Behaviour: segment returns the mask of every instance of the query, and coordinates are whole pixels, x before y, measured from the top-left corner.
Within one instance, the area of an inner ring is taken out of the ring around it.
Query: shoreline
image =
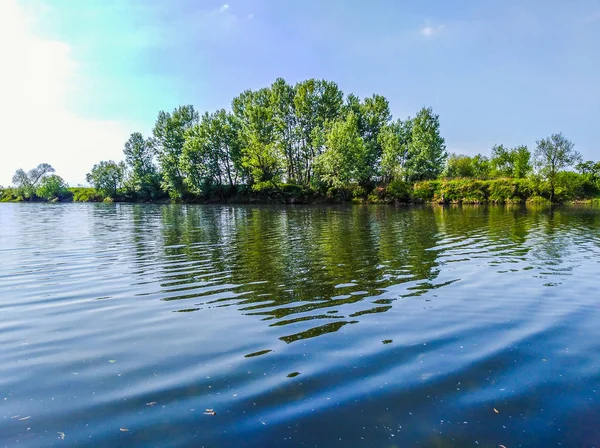
[[[292,184],[276,184],[258,189],[249,185],[239,185],[211,188],[203,194],[186,193],[179,197],[169,197],[166,192],[157,193],[154,197],[148,197],[136,191],[119,190],[112,196],[106,196],[89,187],[70,187],[59,197],[47,200],[36,197],[26,198],[19,196],[11,188],[0,192],[0,202],[32,203],[51,202],[94,202],[145,203],[168,204],[174,203],[187,204],[279,204],[295,205],[386,204],[390,205],[435,204],[445,205],[454,204],[476,205],[487,204],[533,204],[540,205],[563,204],[600,204],[600,198],[597,191],[578,187],[561,185],[551,203],[548,184],[530,179],[518,179],[504,178],[486,180],[464,179],[447,179],[417,182],[413,184],[406,182],[395,182],[385,185],[354,186],[350,188],[315,189]]]
[[[450,202],[420,201],[396,201],[392,202],[376,201],[362,201],[352,200],[340,202],[323,200],[308,202],[299,201],[287,202],[272,200],[249,200],[245,201],[239,200],[218,201],[206,200],[184,200],[178,201],[168,200],[146,201],[125,200],[95,201],[26,201],[10,200],[0,201],[0,204],[114,204],[147,205],[263,205],[298,206],[342,206],[355,205],[364,206],[373,205],[403,207],[407,207],[431,205],[444,207],[449,206],[542,206],[547,207],[588,205],[593,206],[600,206],[600,198],[590,198],[577,200],[551,203],[550,201],[531,201],[507,202],[489,201],[479,202],[457,201]]]

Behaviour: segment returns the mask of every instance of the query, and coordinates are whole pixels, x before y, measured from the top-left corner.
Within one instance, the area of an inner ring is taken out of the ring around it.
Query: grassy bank
[[[428,181],[415,184],[412,191],[412,199],[416,201],[442,203],[469,203],[473,204],[486,203],[513,203],[536,202],[549,202],[550,194],[550,185],[546,182],[534,177],[525,179],[499,179],[487,180],[465,179],[443,180]],[[597,201],[600,196],[600,192],[596,184],[587,181],[575,173],[562,173],[556,185],[554,201],[558,203],[590,201]]]
[[[382,204],[405,203],[473,204],[496,203],[549,203],[550,189],[548,183],[535,178],[479,180],[466,178],[462,179],[423,181],[412,185],[402,181],[394,181],[385,186],[316,189],[290,184],[275,184],[258,190],[246,185],[213,187],[201,195],[185,195],[180,202],[185,203],[237,203],[244,204],[261,203],[282,204],[349,203],[378,203]],[[556,185],[555,202],[564,203],[574,202],[581,203],[600,203],[600,191],[595,184],[579,181],[581,177],[576,175],[563,177]],[[134,193],[123,190],[113,197],[104,197],[91,187],[73,187],[49,202],[171,202],[166,194],[151,201],[138,197]],[[34,196],[26,199],[18,195],[14,189],[7,188],[0,191],[0,202],[48,202]]]

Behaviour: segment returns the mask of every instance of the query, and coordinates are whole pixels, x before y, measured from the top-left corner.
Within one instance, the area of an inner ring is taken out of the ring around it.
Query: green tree
[[[475,177],[475,174],[472,157],[466,155],[453,153],[448,156],[446,162],[445,177],[452,178],[470,178]]]
[[[185,190],[184,174],[180,164],[187,131],[198,123],[199,117],[193,106],[187,105],[176,108],[171,114],[163,111],[159,112],[157,120],[153,129],[153,144],[158,156],[162,178],[162,187],[174,199],[178,199],[184,196]]]
[[[597,183],[600,181],[600,162],[588,161],[578,163],[575,167],[578,172],[582,175],[586,177],[590,182]]]
[[[382,148],[381,173],[384,182],[388,183],[394,179],[405,179],[404,170],[408,152],[408,146],[411,140],[412,130],[412,120],[410,117],[403,121],[399,119],[389,124],[382,129],[378,137],[379,142]]]
[[[159,195],[160,181],[158,171],[154,163],[154,149],[151,140],[146,140],[140,132],[134,132],[129,138],[124,146],[124,152],[126,163],[130,167],[131,171],[129,182],[131,189],[139,196],[146,199],[151,198],[155,198]]]
[[[489,158],[480,154],[476,154],[476,155],[472,157],[471,162],[473,169],[473,173],[475,178],[480,179],[488,179],[490,175],[491,169],[490,162]]]
[[[560,133],[554,134],[547,138],[537,141],[537,147],[535,151],[535,162],[539,172],[548,182],[550,187],[550,201],[554,201],[557,178],[560,171],[572,166],[581,160],[581,156],[574,148],[574,144]]]
[[[218,163],[216,157],[216,153],[211,146],[210,123],[211,118],[207,113],[201,117],[200,123],[189,130],[186,141],[184,145],[181,160],[181,167],[182,171],[185,176],[185,181],[190,191],[194,193],[203,193],[210,187],[215,184],[219,183]]]
[[[182,156],[182,169],[186,176],[186,181],[192,190],[200,193],[212,185],[223,185],[228,184],[232,187],[237,184],[241,171],[241,155],[240,128],[238,120],[224,110],[220,110],[213,114],[205,114],[198,125],[194,126],[188,133]]]
[[[119,190],[123,187],[124,177],[125,179],[126,166],[124,162],[117,163],[111,160],[109,161],[102,161],[94,165],[90,173],[86,174],[86,180],[92,187],[106,198],[115,198],[118,194]]]
[[[488,158],[480,154],[473,156],[469,156],[461,154],[450,154],[446,161],[446,166],[444,176],[448,178],[467,178],[488,179],[490,172],[490,162]]]
[[[26,172],[22,169],[18,169],[15,173],[12,178],[12,182],[14,190],[16,194],[25,198],[30,198],[35,192],[35,187],[31,183],[30,179]]]
[[[261,188],[265,186],[277,186],[280,182],[285,166],[284,160],[277,146],[277,140],[275,132],[275,124],[273,118],[274,112],[271,101],[271,89],[264,88],[254,92],[249,90],[244,92],[233,100],[232,106],[234,115],[239,121],[241,127],[240,142],[242,155],[241,160],[242,167],[249,175],[254,188]]]
[[[241,131],[241,125],[234,115],[222,109],[212,115],[212,119],[210,123],[210,132],[212,136],[212,147],[216,154],[219,176],[219,182],[223,184],[227,183],[231,186],[236,185],[243,174],[242,166]]]
[[[315,170],[321,182],[331,187],[338,188],[346,188],[353,182],[358,181],[363,178],[365,172],[368,168],[367,163],[367,152],[365,143],[358,129],[358,118],[352,111],[345,119],[334,122],[327,136],[326,151],[317,157]]]
[[[510,150],[502,145],[494,145],[492,148],[491,163],[494,177],[512,177],[514,168],[514,161]]]
[[[41,179],[35,193],[37,197],[48,200],[59,199],[64,198],[68,196],[68,186],[64,180],[59,176],[54,174],[52,175],[46,176]]]
[[[278,78],[270,87],[270,101],[272,110],[274,139],[274,143],[278,151],[285,157],[286,177],[287,182],[301,184],[302,182],[300,145],[298,143],[297,129],[298,123],[295,108],[294,99],[296,95],[296,88],[290,85],[282,78]]]
[[[367,184],[381,176],[383,149],[383,140],[389,136],[388,134],[380,139],[380,134],[386,130],[391,120],[391,113],[389,108],[389,104],[386,98],[380,95],[374,95],[367,98],[362,102],[354,95],[349,95],[345,109],[352,113],[356,116],[358,131],[364,142],[365,146],[365,168],[362,173],[361,183]]]
[[[40,163],[37,167],[32,169],[28,172],[26,172],[22,169],[18,169],[15,173],[12,179],[13,186],[18,194],[25,198],[31,198],[35,193],[37,187],[42,178],[48,174],[55,172],[54,168],[50,165],[46,163]]]
[[[502,145],[495,145],[492,149],[492,155],[491,160],[492,174],[496,177],[525,178],[532,172],[531,158],[531,154],[526,146],[519,146],[512,149],[508,149]]]
[[[300,165],[298,168],[300,172],[299,179],[305,185],[310,184],[312,175],[312,164],[316,157],[322,153],[325,148],[319,144],[324,142],[323,137],[327,123],[332,123],[342,115],[343,93],[335,83],[331,81],[310,79],[296,85],[295,90],[294,104],[297,121],[296,134],[298,140]]]
[[[586,193],[591,193],[591,195],[596,195],[600,189],[600,162],[588,161],[578,163],[575,167],[586,184]]]
[[[531,160],[531,153],[527,147],[523,145],[517,147],[512,150],[513,154],[514,164],[513,177],[518,178],[525,178],[530,175],[533,171]]]
[[[412,182],[437,178],[443,171],[447,154],[445,148],[445,140],[440,136],[439,127],[439,116],[433,113],[432,108],[422,108],[418,113],[413,120],[411,130],[411,135],[407,150],[407,159],[405,163],[405,173],[406,179]]]

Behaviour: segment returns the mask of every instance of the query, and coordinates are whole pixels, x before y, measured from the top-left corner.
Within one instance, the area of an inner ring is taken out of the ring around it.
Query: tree
[[[597,182],[600,178],[600,162],[586,161],[578,163],[575,167],[578,172],[582,175],[587,177],[593,182]]]
[[[68,194],[68,186],[64,180],[59,176],[54,174],[52,175],[43,177],[39,183],[35,193],[37,197],[48,200],[65,198]]]
[[[210,142],[210,117],[206,113],[201,119],[199,124],[194,126],[188,133],[181,159],[181,168],[185,176],[185,181],[191,192],[198,193],[203,193],[206,188],[219,182],[218,163]]]
[[[405,172],[406,180],[415,181],[434,179],[440,175],[444,168],[445,161],[447,157],[444,139],[440,136],[439,127],[439,116],[433,113],[432,108],[422,108],[412,121],[410,141],[407,150],[407,159],[405,163]]]
[[[228,113],[224,110],[220,110],[213,114],[205,114],[198,125],[194,126],[188,133],[182,156],[182,169],[186,176],[186,181],[192,190],[200,193],[207,187],[213,185],[223,185],[228,184],[232,187],[238,183],[241,170],[241,147],[239,135],[240,129],[239,123],[233,115]]]
[[[241,126],[240,142],[241,152],[241,164],[243,168],[249,175],[254,188],[260,188],[264,186],[276,186],[280,181],[285,168],[284,158],[278,148],[273,117],[274,113],[271,101],[271,93],[270,89],[265,88],[255,92],[248,90],[233,100],[233,111]]]
[[[55,172],[54,168],[50,165],[46,163],[41,163],[35,168],[26,173],[23,169],[18,169],[15,173],[12,179],[12,183],[18,194],[23,196],[25,198],[31,198],[35,193],[37,187],[41,179],[48,174]]]
[[[382,129],[378,137],[378,140],[382,149],[381,172],[384,182],[388,183],[394,179],[402,179],[406,177],[404,173],[408,150],[412,132],[412,120],[410,117],[403,121],[399,119],[389,124]]]
[[[519,146],[512,149],[505,148],[503,145],[495,145],[492,149],[492,153],[491,164],[494,177],[501,177],[524,178],[531,173],[532,169],[531,160],[531,154],[526,146]]]
[[[237,184],[242,174],[242,170],[241,125],[234,115],[222,109],[211,115],[209,131],[211,136],[211,145],[215,153],[219,176],[219,183],[223,184],[227,183],[232,187]]]
[[[294,104],[297,121],[297,126],[296,130],[299,149],[299,177],[301,182],[306,185],[310,184],[312,173],[312,164],[316,157],[322,153],[325,148],[318,144],[324,142],[323,137],[327,123],[332,123],[342,115],[343,93],[335,83],[331,81],[310,79],[296,85],[295,90]]]
[[[124,146],[124,153],[126,162],[132,171],[128,183],[133,191],[140,196],[144,198],[155,198],[160,187],[160,183],[157,169],[154,163],[154,149],[151,140],[145,139],[141,133],[137,132],[131,134]]]
[[[30,179],[26,172],[22,169],[18,169],[13,176],[12,181],[13,186],[17,194],[25,198],[29,198],[33,195],[35,191],[35,187],[31,183]]]
[[[584,179],[588,186],[588,190],[595,190],[594,193],[597,193],[600,188],[600,162],[586,161],[578,163],[575,167],[580,175]]]
[[[557,178],[559,172],[574,165],[581,160],[581,156],[578,152],[574,150],[574,144],[560,133],[554,134],[547,138],[537,141],[537,147],[535,151],[535,162],[540,174],[549,182],[550,190],[550,201],[554,201]]]
[[[358,131],[364,142],[365,146],[366,165],[361,178],[361,183],[368,183],[378,178],[381,174],[381,166],[383,151],[383,141],[378,138],[390,123],[391,119],[391,113],[389,109],[389,104],[386,98],[380,95],[374,95],[360,102],[359,98],[354,95],[349,95],[347,101],[346,110],[355,115],[357,119],[357,123]]]
[[[274,143],[278,151],[285,157],[286,175],[286,181],[300,184],[302,180],[300,171],[301,165],[298,140],[297,135],[297,128],[298,122],[295,109],[294,100],[296,93],[296,88],[286,83],[285,79],[279,78],[270,86],[270,101],[272,110],[274,139]]]
[[[86,175],[87,182],[91,184],[95,190],[106,197],[113,198],[117,196],[119,190],[122,188],[126,170],[126,166],[124,162],[117,163],[111,160],[109,161],[102,161],[94,165],[90,173]]]
[[[475,178],[480,179],[485,179],[489,178],[491,169],[490,162],[489,158],[480,154],[476,154],[476,155],[472,157],[471,162],[473,169],[473,173]]]
[[[326,144],[327,148],[325,152],[319,156],[315,162],[315,171],[322,183],[335,188],[343,188],[348,187],[350,183],[358,181],[363,178],[367,168],[367,157],[366,146],[358,130],[358,118],[354,113],[350,113],[345,120],[336,121],[328,134]]]
[[[510,150],[502,145],[494,145],[492,148],[491,163],[494,175],[494,177],[512,177],[514,161]]]
[[[488,158],[480,154],[473,156],[469,156],[461,154],[450,154],[446,161],[446,166],[444,176],[448,178],[470,178],[485,179],[489,177],[490,169],[490,162]]]
[[[528,146],[518,146],[512,150],[513,154],[514,165],[513,172],[513,177],[518,178],[524,178],[528,176],[532,173],[533,169],[531,162],[531,153],[527,147]]]
[[[180,163],[187,132],[199,122],[199,117],[193,106],[189,105],[185,106],[180,106],[171,113],[167,113],[163,111],[159,112],[157,120],[153,129],[153,143],[154,147],[157,152],[163,180],[162,185],[163,189],[168,192],[171,197],[175,199],[181,198],[185,193],[184,173],[182,171]]]
[[[452,178],[470,178],[475,177],[475,173],[472,158],[469,156],[461,154],[453,154],[455,153],[449,155],[446,161],[445,177]]]

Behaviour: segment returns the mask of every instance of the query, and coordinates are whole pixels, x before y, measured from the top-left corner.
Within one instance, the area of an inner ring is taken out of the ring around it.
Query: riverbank
[[[61,196],[48,201],[36,197],[25,199],[19,196],[11,189],[5,189],[0,192],[0,202],[111,202],[190,203],[273,204],[329,204],[352,203],[385,204],[435,203],[440,204],[485,204],[550,203],[550,189],[546,182],[533,179],[498,179],[486,180],[464,179],[442,179],[411,184],[400,181],[394,181],[385,186],[317,189],[290,184],[274,185],[257,190],[247,185],[213,187],[201,195],[186,195],[180,199],[172,200],[166,194],[152,199],[137,197],[135,193],[123,191],[113,197],[105,197],[91,187],[78,187],[68,188]],[[596,186],[582,182],[558,183],[555,189],[555,203],[600,203],[600,192]]]

